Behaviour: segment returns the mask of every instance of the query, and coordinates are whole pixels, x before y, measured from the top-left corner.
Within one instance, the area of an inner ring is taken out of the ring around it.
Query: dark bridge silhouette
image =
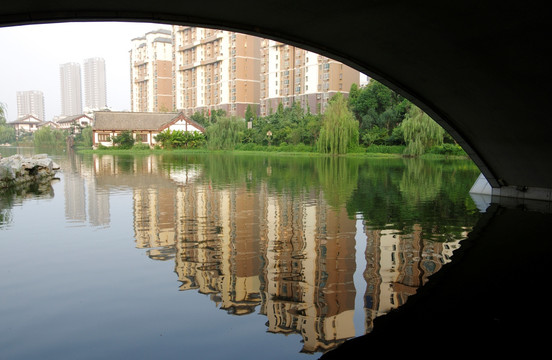
[[[286,42],[339,60],[375,78],[420,106],[444,127],[463,147],[479,167],[496,193],[502,195],[489,210],[453,264],[443,271],[401,310],[381,319],[371,334],[349,343],[340,350],[327,354],[331,357],[359,346],[363,353],[378,350],[393,354],[404,352],[420,355],[439,348],[475,351],[481,346],[488,350],[509,352],[513,349],[527,351],[544,347],[540,336],[549,319],[545,293],[549,279],[550,236],[548,229],[552,183],[552,123],[549,105],[552,98],[552,46],[548,2],[472,1],[446,1],[370,0],[355,2],[287,0],[195,1],[158,0],[154,1],[132,0],[59,1],[20,0],[3,3],[0,9],[0,26],[69,21],[122,20],[194,25],[239,31]],[[506,204],[512,199],[513,207]]]

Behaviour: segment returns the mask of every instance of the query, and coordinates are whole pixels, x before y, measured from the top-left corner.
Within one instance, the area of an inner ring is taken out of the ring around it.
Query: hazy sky
[[[97,22],[93,23],[64,23],[0,28],[0,102],[7,104],[8,121],[14,121],[17,117],[16,91],[38,90],[44,92],[46,121],[61,113],[59,65],[68,62],[76,62],[81,64],[81,80],[83,75],[83,67],[84,59],[94,57],[104,58],[106,63],[107,105],[114,110],[130,110],[130,66],[129,53],[132,39],[143,35],[147,32],[161,28],[171,28],[166,25],[146,23]]]

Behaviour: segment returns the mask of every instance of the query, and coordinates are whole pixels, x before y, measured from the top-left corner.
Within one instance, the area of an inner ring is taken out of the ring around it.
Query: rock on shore
[[[5,158],[0,158],[0,189],[31,182],[40,182],[52,179],[59,167],[55,162],[48,158],[47,154],[38,154],[31,157],[25,157],[21,155],[15,155]]]

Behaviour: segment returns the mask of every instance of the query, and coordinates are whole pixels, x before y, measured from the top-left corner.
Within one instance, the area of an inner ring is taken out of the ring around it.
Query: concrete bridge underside
[[[451,133],[476,162],[496,193],[527,198],[552,199],[551,143],[552,125],[548,103],[551,98],[551,77],[552,43],[546,2],[534,3],[474,0],[451,2],[445,1],[371,0],[360,2],[350,2],[290,0],[242,0],[238,3],[226,1],[125,0],[121,1],[99,0],[89,2],[22,0],[3,3],[0,12],[0,26],[69,21],[120,20],[196,25],[240,31],[287,42],[337,59],[375,78],[419,105]]]
[[[453,262],[448,265],[401,310],[375,322],[374,332],[351,342],[323,357],[340,359],[352,354],[424,355],[442,351],[441,356],[475,355],[482,349],[491,355],[547,350],[550,310],[544,294],[549,280],[549,257],[552,252],[548,223],[552,223],[551,202],[535,201],[530,199],[551,200],[552,178],[552,122],[550,118],[552,47],[548,2],[520,2],[471,0],[451,2],[447,1],[371,0],[352,2],[290,0],[192,1],[97,0],[86,2],[68,1],[20,0],[3,3],[0,9],[0,26],[7,26],[66,21],[127,20],[203,26],[244,32],[293,44],[337,59],[375,78],[419,105],[443,126],[464,148],[480,168],[495,192],[514,200],[514,206],[492,205]],[[541,211],[528,211],[524,203],[529,203]],[[18,56],[2,53],[0,49],[0,56]]]

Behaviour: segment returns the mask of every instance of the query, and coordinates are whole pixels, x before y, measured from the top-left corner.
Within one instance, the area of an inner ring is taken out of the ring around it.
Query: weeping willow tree
[[[0,126],[2,126],[6,124],[6,105],[1,102],[0,103]]]
[[[4,104],[0,102],[0,144],[9,143],[15,142],[16,138],[15,129],[12,127],[5,124],[7,124],[6,113],[7,113],[5,104]]]
[[[358,145],[359,133],[359,125],[353,114],[348,107],[347,102],[341,93],[337,93],[329,103],[327,108],[323,116],[322,125],[317,143],[318,151],[331,154],[344,154],[352,146]]]
[[[240,142],[242,134],[245,129],[245,123],[243,119],[231,117],[222,117],[214,124],[207,128],[207,144],[210,149],[219,150],[228,150],[232,149]]]
[[[58,147],[56,148],[64,147],[66,144],[67,135],[65,131],[57,129],[53,129],[47,126],[41,128],[33,133],[33,142],[35,146],[40,147]]]
[[[16,133],[14,128],[12,127],[0,125],[0,144],[8,143],[12,143],[16,141]]]
[[[445,132],[443,128],[439,125],[418,107],[412,105],[410,110],[401,125],[403,132],[404,139],[407,145],[404,151],[404,154],[410,156],[418,156],[423,154],[428,149],[433,146],[442,145]]]

